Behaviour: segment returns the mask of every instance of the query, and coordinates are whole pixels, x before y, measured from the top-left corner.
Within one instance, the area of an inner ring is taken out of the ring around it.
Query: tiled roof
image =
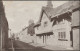
[[[71,1],[66,3],[65,3],[62,5],[56,8],[55,8],[53,12],[54,12],[56,13],[52,15],[52,19],[54,17],[62,14],[69,11],[72,11],[76,8],[80,7],[79,2],[80,1],[74,1],[76,2],[72,1],[74,2]]]
[[[34,27],[38,27],[40,24],[39,20],[34,26]]]
[[[72,11],[76,8],[80,7],[79,3],[80,5],[80,2],[78,1],[70,1],[66,3],[64,3],[64,4],[59,6],[56,8],[44,7],[42,7],[42,10],[41,15],[44,14],[42,12],[44,11],[48,17],[50,19],[60,15],[65,13],[69,11]],[[40,19],[38,23],[37,24],[41,21],[42,17],[43,16],[40,16]]]
[[[67,11],[72,11],[76,8],[80,7],[79,5],[79,1],[74,1],[76,2],[72,1],[68,1],[70,2],[64,3],[64,4],[59,6],[56,8],[43,7],[42,9],[46,14],[48,17],[49,18],[53,18],[64,13],[69,12]]]
[[[54,9],[52,8],[47,7],[43,7],[44,12],[45,12],[48,17],[53,16],[51,15],[55,14]]]
[[[21,30],[23,31],[29,27],[26,27]]]
[[[39,20],[35,25],[35,27],[40,25],[40,22],[42,18],[43,12],[47,15],[47,16],[49,19],[52,12],[54,13],[53,10],[53,8],[45,7],[43,5],[41,12],[40,19]]]

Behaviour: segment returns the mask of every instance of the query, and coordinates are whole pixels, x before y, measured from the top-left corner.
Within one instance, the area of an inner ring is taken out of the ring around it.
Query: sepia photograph
[[[80,0],[0,0],[0,51],[67,51],[65,50],[70,51],[79,51],[80,49],[80,31],[79,33],[80,29]]]

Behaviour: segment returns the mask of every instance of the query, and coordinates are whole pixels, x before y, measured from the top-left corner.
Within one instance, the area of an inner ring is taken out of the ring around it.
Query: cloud
[[[13,22],[14,24],[15,20],[14,19],[9,17],[10,18],[7,18],[9,23],[10,21],[12,23]]]

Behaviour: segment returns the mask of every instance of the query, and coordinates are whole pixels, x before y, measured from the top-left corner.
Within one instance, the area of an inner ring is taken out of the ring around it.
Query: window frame
[[[44,27],[46,27],[48,25],[48,21],[45,21],[44,23]]]
[[[67,41],[66,36],[66,32],[58,32],[58,40],[65,41]]]

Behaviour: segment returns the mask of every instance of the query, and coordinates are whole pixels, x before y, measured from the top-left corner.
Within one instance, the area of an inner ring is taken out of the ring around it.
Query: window
[[[44,23],[44,27],[48,26],[47,25],[47,21],[45,22]]]
[[[65,20],[63,19],[59,22],[57,23],[62,24],[66,23],[65,22]]]
[[[66,38],[66,34],[67,33],[63,32],[63,38]]]
[[[59,33],[59,39],[60,37],[60,31]]]
[[[38,31],[38,26],[37,29]]]
[[[58,32],[59,40],[66,40],[66,32]]]

